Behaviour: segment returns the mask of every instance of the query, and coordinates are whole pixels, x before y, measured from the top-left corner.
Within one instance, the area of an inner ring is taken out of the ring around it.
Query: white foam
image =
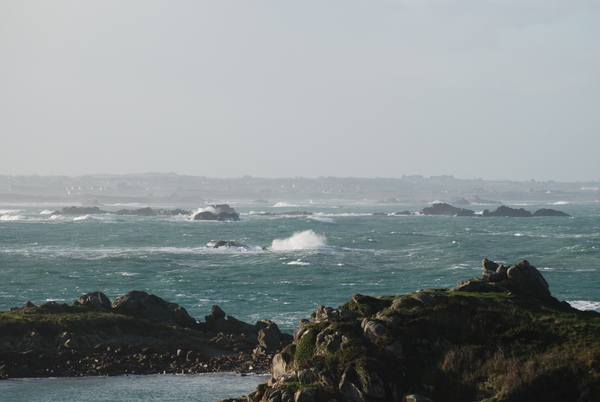
[[[14,214],[24,211],[21,209],[0,209],[0,214]]]
[[[270,248],[270,249],[278,251],[311,249],[315,249],[327,247],[324,236],[317,234],[311,230],[307,230],[300,232],[295,232],[291,237],[283,239],[274,239]]]
[[[275,204],[274,203],[273,207],[298,207],[299,205],[292,204],[285,202],[279,202]]]
[[[566,205],[571,203],[567,201],[558,201],[556,202],[548,204],[551,205]]]
[[[581,301],[577,300],[579,301],[569,301],[568,303],[573,307],[579,310],[590,310],[600,312],[600,302],[592,301]]]
[[[27,219],[27,217],[22,215],[11,215],[8,214],[0,216],[0,220],[3,221],[16,221],[23,220]]]
[[[299,260],[292,261],[286,264],[289,265],[306,266],[312,265],[308,262],[302,261],[301,259],[297,259]]]
[[[333,219],[328,217],[325,217],[317,215],[315,216],[308,216],[309,219],[319,222],[326,223],[335,223]]]
[[[40,214],[41,215],[49,215],[53,213],[53,211],[45,209],[46,210],[41,211]]]

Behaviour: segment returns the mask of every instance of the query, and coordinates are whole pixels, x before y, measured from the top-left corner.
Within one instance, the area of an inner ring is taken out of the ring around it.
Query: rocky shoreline
[[[470,279],[451,289],[424,289],[409,294],[374,296],[356,294],[345,304],[336,308],[321,306],[307,319],[302,319],[293,336],[282,333],[274,322],[265,319],[250,325],[231,316],[215,305],[203,321],[193,319],[183,307],[145,292],[133,291],[110,302],[102,292],[84,294],[70,305],[51,302],[36,306],[29,302],[23,307],[0,313],[0,378],[176,373],[234,372],[271,373],[271,378],[247,396],[226,400],[230,402],[372,402],[555,401],[600,402],[600,313],[577,310],[553,297],[548,284],[539,271],[526,260],[507,266],[483,259],[483,277]]]
[[[356,294],[345,304],[336,308],[321,306],[307,319],[301,320],[293,342],[274,357],[270,379],[246,397],[223,400],[222,402],[421,402],[443,401],[448,402],[481,401],[489,402],[554,401],[600,402],[600,313],[577,310],[551,296],[548,284],[538,270],[526,261],[507,266],[484,259],[484,277],[467,280],[450,289],[424,289],[410,294],[374,297]]]
[[[36,306],[29,302],[23,307],[0,313],[0,378],[137,374],[229,372],[267,373],[274,353],[292,341],[291,335],[283,334],[274,322],[267,320],[249,324],[229,316],[217,306],[213,306],[211,313],[205,317],[205,322],[200,322],[189,316],[184,308],[145,292],[133,291],[110,302],[102,292],[84,294],[70,305],[51,302]]]

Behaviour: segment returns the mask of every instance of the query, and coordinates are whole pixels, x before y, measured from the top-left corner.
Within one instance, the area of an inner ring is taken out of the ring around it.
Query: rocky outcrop
[[[537,216],[557,216],[568,217],[569,215],[561,211],[543,208],[538,210],[533,213],[522,208],[513,208],[502,205],[492,211],[485,209],[479,214],[477,214],[473,211],[468,209],[455,207],[455,206],[445,203],[434,203],[433,205],[422,209],[419,213],[423,215],[435,215],[458,216],[468,216],[497,217],[530,217]]]
[[[420,214],[425,215],[435,215],[458,216],[473,216],[475,215],[474,211],[462,208],[458,208],[446,203],[434,203],[432,206],[424,208],[420,211]]]
[[[212,248],[232,247],[248,249],[249,247],[246,245],[233,241],[227,241],[222,240],[218,241],[212,245]]]
[[[536,217],[569,217],[570,215],[564,212],[552,209],[544,208],[534,211],[533,216]]]
[[[86,293],[69,305],[49,302],[36,307],[31,301],[23,307],[0,313],[0,377],[31,377],[64,376],[173,373],[197,373],[221,371],[268,372],[273,355],[291,342],[292,336],[281,332],[276,324],[268,319],[249,324],[229,316],[217,306],[213,306],[211,314],[205,323],[196,321],[182,307],[146,292],[133,291],[111,302],[102,292]]]
[[[505,266],[486,259],[484,259],[482,263],[484,269],[483,278],[485,281],[498,283],[505,282],[507,286],[519,292],[539,298],[550,298],[551,296],[548,283],[539,271],[527,261],[523,260],[512,266]]]
[[[167,325],[177,325],[182,327],[191,328],[196,327],[196,320],[190,316],[184,308],[175,303],[168,302],[158,296],[149,294],[143,291],[130,291],[124,296],[120,296],[115,299],[112,304],[112,309],[123,314],[142,318],[150,321]]]
[[[536,297],[522,289],[512,272],[517,271],[529,280],[543,278],[524,260],[508,268],[484,259],[485,272],[507,276],[502,280],[471,279],[452,289],[426,289],[405,295],[373,297],[364,295],[354,295],[349,302],[337,308],[321,306],[307,319],[301,320],[293,342],[274,357],[272,363],[271,378],[246,397],[233,400],[242,402],[307,401],[316,402],[441,401],[450,402],[482,400],[564,400],[597,401],[600,396],[600,377],[592,367],[600,367],[600,338],[596,332],[600,322],[600,314],[578,311],[550,296]],[[568,349],[585,339],[590,344],[575,357]],[[543,365],[534,365],[540,358],[545,360]],[[597,354],[590,360],[590,350]],[[579,331],[570,331],[575,324]]]
[[[485,209],[482,214],[482,216],[487,217],[531,217],[534,215],[530,212],[522,208],[517,209],[508,207],[503,205],[499,207],[492,211]]]
[[[191,220],[204,220],[227,221],[239,221],[240,219],[239,215],[233,208],[226,204],[221,204],[217,205],[211,205],[207,207],[199,209],[191,214],[190,217]]]

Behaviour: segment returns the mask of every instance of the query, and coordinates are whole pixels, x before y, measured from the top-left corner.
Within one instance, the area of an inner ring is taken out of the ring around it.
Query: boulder
[[[525,294],[529,294],[539,298],[550,298],[551,294],[549,290],[549,285],[540,272],[526,260],[523,260],[507,269],[508,282],[509,284]]]
[[[149,294],[143,291],[130,291],[127,295],[117,297],[112,304],[112,308],[126,315],[131,315],[146,319],[152,322],[163,323],[169,325],[175,325],[192,328],[197,326],[196,320],[190,316],[184,308],[175,303],[168,302],[158,296]]]
[[[86,306],[107,310],[111,310],[111,302],[105,294],[101,292],[94,292],[88,293],[83,295],[72,303],[73,306],[81,305]]]

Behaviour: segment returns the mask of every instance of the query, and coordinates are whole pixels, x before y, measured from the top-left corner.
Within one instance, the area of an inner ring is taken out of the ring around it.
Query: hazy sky
[[[453,175],[458,178],[577,181],[600,180],[600,1],[594,0],[179,0],[168,1],[140,0],[0,0],[0,174],[66,174],[167,172],[214,177],[315,177],[319,176],[398,177],[405,175]]]

